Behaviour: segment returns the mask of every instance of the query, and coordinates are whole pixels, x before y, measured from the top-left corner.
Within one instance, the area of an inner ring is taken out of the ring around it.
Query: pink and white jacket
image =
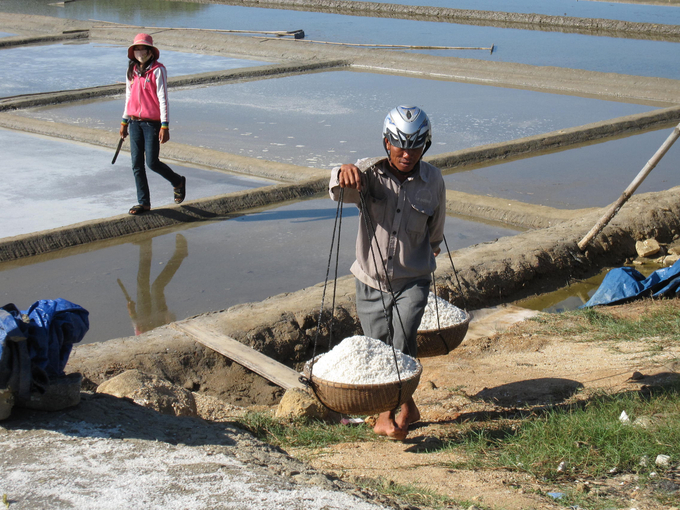
[[[126,98],[123,119],[128,120],[132,116],[147,120],[160,121],[165,128],[169,121],[169,114],[167,88],[167,72],[164,65],[157,61],[141,76],[136,70],[131,81],[126,78]]]

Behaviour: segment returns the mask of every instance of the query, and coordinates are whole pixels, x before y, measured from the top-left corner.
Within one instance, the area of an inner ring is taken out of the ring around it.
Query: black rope
[[[360,193],[360,197],[361,215],[363,219],[368,233],[373,235],[369,240],[369,245],[374,267],[378,267],[375,255],[374,243],[380,258],[385,277],[386,289],[391,294],[393,305],[393,309],[396,313],[406,341],[406,335],[398,308],[396,305],[396,300],[387,271],[384,259],[377,240],[373,243],[376,238],[376,230],[370,217],[363,194]],[[392,346],[392,351],[398,378],[398,386],[399,390],[397,403],[401,402],[403,384],[401,378],[392,335],[390,328],[390,323],[384,298],[383,291],[379,288],[381,300],[383,307],[384,317],[387,325],[388,341],[388,345]],[[378,274],[377,282],[380,288],[381,281]],[[408,343],[406,345],[408,350]]]
[[[301,375],[298,380],[307,387],[311,386],[316,396],[316,391],[314,387],[311,383],[313,368],[316,361],[316,355],[319,337],[323,321],[323,313],[327,286],[333,254],[333,248],[337,237],[336,259],[334,280],[332,306],[331,313],[329,319],[329,350],[332,343],[332,328],[335,306],[335,297],[337,285],[338,263],[339,256],[340,236],[342,220],[342,207],[344,195],[344,188],[341,188],[338,203],[336,209],[336,214],[328,260],[326,274],[323,288],[320,311],[317,323],[317,329],[314,340],[313,351],[309,371],[309,377]]]
[[[468,304],[467,299],[465,295],[462,290],[462,286],[461,286],[457,271],[453,262],[450,249],[449,249],[447,241],[445,236],[443,236],[443,240],[445,244],[447,252],[457,284],[459,292],[463,300],[464,308],[467,311],[469,307]]]
[[[432,281],[434,298],[435,308],[437,323],[437,336],[441,341],[444,347],[446,354],[450,352],[448,345],[441,333],[441,326],[439,313],[438,306],[438,298],[436,290],[436,285],[435,274],[433,271],[432,276]]]

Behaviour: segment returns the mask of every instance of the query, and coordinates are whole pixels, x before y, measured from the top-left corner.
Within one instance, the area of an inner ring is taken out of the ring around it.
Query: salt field
[[[476,168],[468,168],[444,176],[447,188],[468,193],[504,198],[562,209],[575,209],[591,207],[603,207],[615,201],[651,158],[673,130],[669,128],[547,154]],[[680,146],[674,145],[639,187],[638,193],[663,190],[680,185],[677,169],[680,164]]]
[[[657,76],[676,79],[680,78],[680,68],[667,64],[675,60],[678,43],[575,34],[557,32],[396,19],[374,18],[348,15],[184,2],[149,1],[142,4],[131,4],[122,0],[80,0],[58,7],[42,0],[4,0],[2,11],[46,15],[78,19],[163,27],[273,31],[304,29],[307,40],[361,44],[388,44],[469,47],[496,47],[492,55],[489,51],[451,50],[421,50],[429,54],[545,66],[552,66],[647,76]],[[535,4],[548,5],[537,10],[547,14],[591,17],[673,24],[680,18],[680,8],[673,6],[645,6],[598,2],[570,2],[572,9],[563,8],[564,2],[536,2],[528,2],[489,4],[490,10],[513,11],[512,5],[517,5],[516,12],[537,12]],[[467,6],[455,4],[457,8],[484,9],[483,5],[468,1]],[[581,15],[576,9],[585,10]]]
[[[13,206],[3,209],[2,237],[9,237],[78,223],[87,219],[100,219],[127,213],[128,208],[136,203],[136,190],[131,168],[129,152],[121,152],[114,165],[111,164],[113,151],[98,147],[68,142],[4,129],[0,129],[0,151],[3,155],[2,173],[4,186],[0,190],[0,199]],[[189,197],[195,199],[271,185],[272,181],[171,164],[174,170],[187,177],[189,184]],[[148,176],[153,207],[173,204],[172,186],[156,173],[150,172]]]
[[[433,126],[433,143],[428,156],[491,143],[495,143],[581,125],[601,120],[654,110],[648,106],[532,91],[369,73],[334,71],[223,85],[171,91],[173,139],[183,143],[252,157],[304,166],[329,169],[338,164],[353,162],[360,157],[381,155],[381,129],[386,112],[396,104],[418,103],[430,115]],[[41,107],[16,113],[45,121],[109,129],[120,120],[123,98]]]
[[[113,45],[80,42],[76,43],[53,44],[48,46],[23,46],[4,49],[0,50],[0,67],[13,70],[13,80],[0,80],[0,97],[91,87],[125,82],[125,75],[128,61],[126,47]],[[267,64],[263,62],[230,58],[219,56],[196,54],[164,50],[160,60],[166,66],[169,76],[175,76],[261,65]],[[96,63],[96,65],[83,65],[84,61]]]
[[[324,170],[360,157],[381,155],[380,128],[386,112],[397,103],[416,103],[429,113],[433,124],[433,144],[428,155],[437,155],[653,111],[655,106],[569,95],[371,72],[336,70],[170,90],[172,143],[251,159],[265,165],[282,163]],[[1,264],[0,273],[5,299],[25,308],[41,297],[64,297],[89,308],[93,324],[87,342],[135,334],[168,322],[318,284],[325,275],[335,204],[324,197],[234,215],[218,221],[191,223]],[[65,18],[135,24],[150,32],[171,31],[160,27],[249,30],[305,30],[304,46],[310,40],[392,44],[494,45],[494,51],[425,51],[435,55],[675,78],[680,70],[667,64],[675,57],[676,43],[553,32],[209,4],[155,1],[132,7],[120,1],[78,0],[59,7],[37,0],[7,1],[4,10]],[[128,152],[122,152],[114,166],[109,163],[113,150],[1,129],[0,146],[7,155],[3,171],[5,202],[10,203],[4,237],[124,214],[135,199]],[[445,177],[449,189],[561,208],[602,206],[616,198],[667,135],[664,129],[630,137],[498,164],[451,170]],[[127,62],[124,44],[90,42],[22,46],[0,50],[0,63],[18,72],[18,80],[0,80],[0,95],[7,96],[121,83]],[[122,96],[12,111],[42,125],[92,129],[116,135],[123,107]],[[272,181],[169,161],[172,167],[188,177],[188,200],[268,186]],[[274,41],[268,41],[272,57],[263,60],[162,49],[160,58],[172,76],[257,66],[277,61]],[[510,227],[448,216],[446,232],[451,251],[518,233]],[[670,23],[677,10],[589,3],[583,14],[562,12],[562,1],[544,10],[545,14],[604,17],[647,22],[666,12]],[[677,163],[677,150],[672,150],[640,191],[662,189],[677,185],[672,172]],[[356,209],[347,211],[339,272],[346,276],[354,256]],[[163,180],[150,172],[153,207],[172,205],[171,191]],[[518,13],[539,5],[528,1],[512,4]],[[74,73],[87,58],[100,64]]]

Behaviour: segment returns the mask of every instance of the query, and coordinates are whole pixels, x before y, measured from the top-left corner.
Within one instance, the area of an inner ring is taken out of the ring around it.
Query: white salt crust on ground
[[[330,382],[349,384],[382,384],[410,378],[418,372],[420,364],[414,358],[393,349],[382,341],[361,335],[357,335],[345,339],[324,355],[313,365],[312,375]]]
[[[465,312],[454,305],[430,292],[424,314],[418,329],[419,331],[432,330],[452,326],[463,322],[467,316]],[[437,321],[437,313],[439,316],[439,325]]]

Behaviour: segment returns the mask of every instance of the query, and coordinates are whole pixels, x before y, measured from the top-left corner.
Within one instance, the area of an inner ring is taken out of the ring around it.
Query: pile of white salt
[[[463,322],[467,316],[465,312],[454,305],[430,292],[424,314],[419,327],[417,331],[433,330],[453,326]],[[439,325],[437,321],[437,312],[439,316]]]
[[[365,336],[357,335],[345,339],[327,353],[321,356],[313,366],[312,370],[313,376],[331,382],[350,384],[383,384],[408,379],[417,373],[419,369],[419,363],[414,358],[393,349],[382,341]]]

